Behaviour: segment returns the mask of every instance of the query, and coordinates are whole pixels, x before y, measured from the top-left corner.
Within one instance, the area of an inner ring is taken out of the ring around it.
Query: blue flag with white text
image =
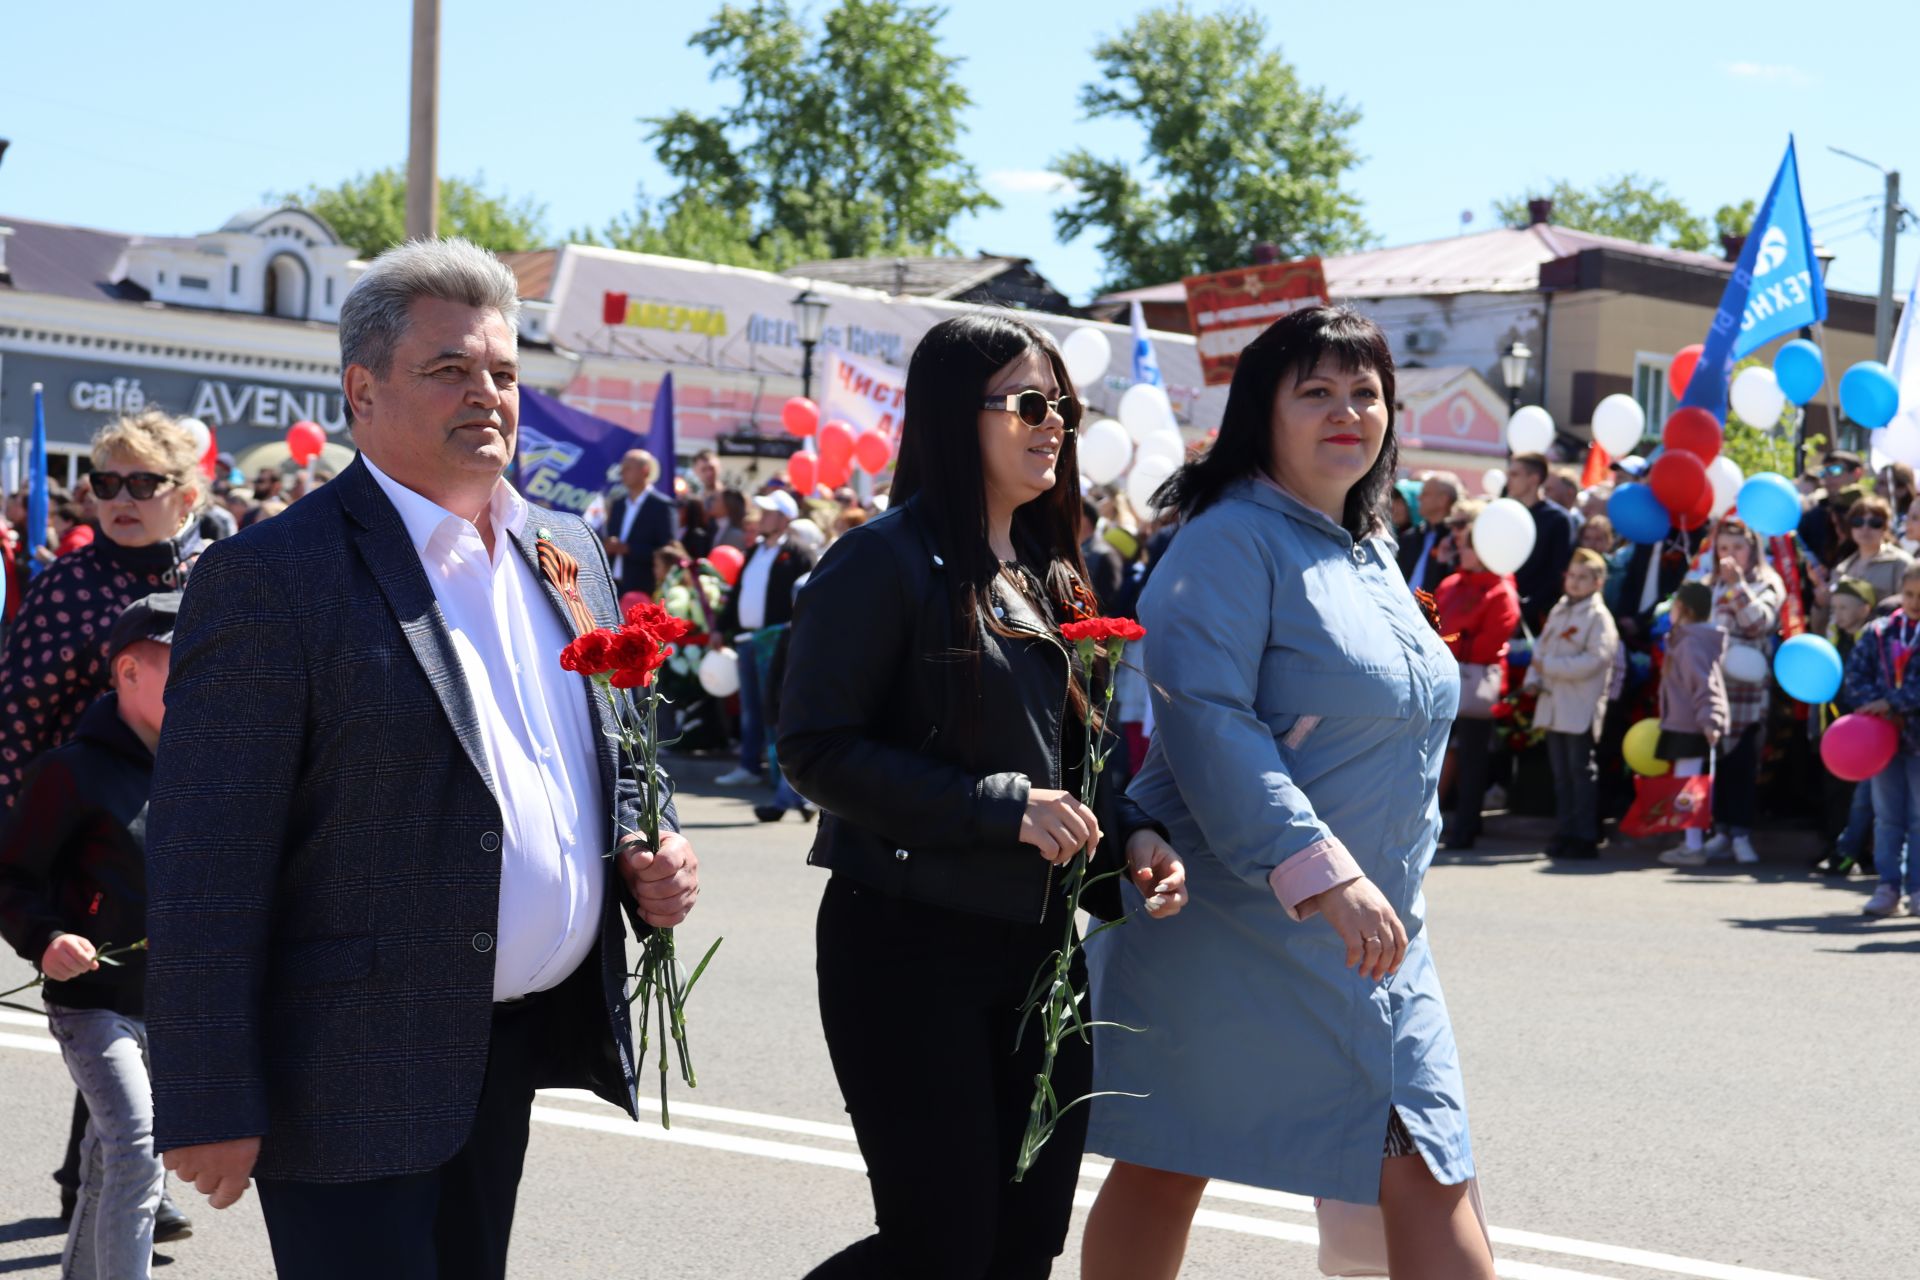
[[[38,382],[32,387],[33,409],[33,428],[31,470],[29,485],[27,529],[24,542],[28,552],[28,578],[37,577],[47,566],[35,553],[49,542],[50,498],[43,388]]]
[[[1140,302],[1136,299],[1132,302],[1130,317],[1132,356],[1132,375],[1134,383],[1163,386],[1163,379],[1156,357],[1149,339]]]
[[[522,388],[514,481],[524,496],[541,505],[586,516],[600,506],[610,485],[617,481],[620,458],[626,451],[644,444],[633,429],[575,408],[530,388]]]
[[[1773,339],[1825,320],[1827,300],[1800,189],[1795,149],[1791,137],[1785,156],[1747,238],[1704,344],[1703,353],[1682,401],[1683,406],[1707,408],[1725,422],[1730,374],[1736,362]]]
[[[649,427],[642,446],[651,454],[659,465],[653,488],[671,502],[674,498],[674,482],[676,470],[676,436],[672,372],[663,375],[653,402]]]

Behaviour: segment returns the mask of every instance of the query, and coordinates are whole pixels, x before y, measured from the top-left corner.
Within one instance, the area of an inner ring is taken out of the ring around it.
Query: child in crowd
[[[1730,714],[1724,671],[1728,637],[1707,621],[1713,607],[1713,593],[1705,583],[1685,582],[1676,592],[1670,606],[1671,629],[1668,636],[1660,690],[1660,730],[1656,757],[1673,762],[1675,776],[1683,778],[1699,776],[1706,761],[1728,729]],[[1676,866],[1701,866],[1708,860],[1701,828],[1687,828],[1681,845],[1662,852],[1660,862]]]
[[[1534,716],[1535,727],[1544,729],[1555,786],[1558,832],[1549,852],[1552,856],[1588,859],[1597,857],[1599,845],[1598,774],[1594,758],[1595,742],[1602,725],[1620,643],[1616,625],[1599,598],[1607,573],[1607,562],[1598,552],[1583,546],[1575,550],[1563,581],[1564,595],[1552,609],[1534,647],[1525,685],[1540,690]]]
[[[1908,682],[1909,663],[1920,643],[1920,565],[1908,567],[1901,582],[1901,611],[1874,621],[1861,633],[1846,666],[1844,693],[1858,713],[1893,718],[1899,729],[1899,746],[1893,761],[1871,780],[1877,886],[1864,909],[1867,914],[1880,917],[1903,916],[1915,907],[1920,888],[1920,858],[1907,857],[1908,836],[1920,833],[1920,678]],[[1902,904],[1903,886],[1908,900]]]
[[[1825,778],[1827,828],[1834,841],[1830,850],[1814,865],[1824,874],[1845,876],[1857,865],[1873,866],[1865,848],[1873,825],[1871,782],[1850,783],[1826,773]],[[1830,620],[1826,635],[1845,663],[1850,658],[1860,635],[1871,620],[1878,596],[1873,586],[1863,579],[1843,578],[1833,587],[1830,599]],[[1821,734],[1836,719],[1854,709],[1844,690],[1821,711],[1816,726]]]
[[[62,1275],[143,1278],[150,1274],[155,1215],[163,1196],[164,1170],[154,1147],[152,1096],[144,1015],[145,952],[122,950],[145,941],[144,835],[155,748],[160,736],[178,593],[163,593],[136,600],[125,609],[108,635],[107,658],[113,689],[89,707],[78,723],[74,741],[42,757],[29,772],[0,836],[0,935],[45,975],[44,996],[51,1031],[91,1113],[82,1147],[80,1192],[64,1249]],[[102,964],[102,951],[124,952]]]

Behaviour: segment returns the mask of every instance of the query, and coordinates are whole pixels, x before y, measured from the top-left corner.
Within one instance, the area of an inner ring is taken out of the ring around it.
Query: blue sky
[[[1798,136],[1805,195],[1820,237],[1836,252],[1830,286],[1871,293],[1879,283],[1875,172],[1825,151],[1835,144],[1906,172],[1907,203],[1920,209],[1920,140],[1910,82],[1920,11],[1910,0],[1871,0],[1822,8],[1764,0],[1742,6],[1620,2],[1597,6],[1385,2],[1369,6],[1260,3],[1278,44],[1303,75],[1363,109],[1356,139],[1366,161],[1349,179],[1381,244],[1453,235],[1465,209],[1485,228],[1493,199],[1563,176],[1584,184],[1630,170],[1661,179],[1698,211],[1764,193],[1790,131]],[[407,0],[338,0],[325,6],[266,7],[236,0],[106,1],[11,7],[0,29],[0,133],[14,142],[0,170],[0,213],[159,235],[207,231],[263,196],[405,160],[409,11]],[[555,235],[631,207],[636,184],[666,190],[636,117],[720,105],[730,94],[686,42],[719,0],[664,4],[585,0],[535,6],[488,0],[445,0],[441,168],[544,203]],[[1134,160],[1140,137],[1128,124],[1081,121],[1076,91],[1094,72],[1088,50],[1146,6],[1138,0],[955,0],[941,32],[975,101],[961,146],[1004,206],[958,227],[962,248],[1030,256],[1067,293],[1084,300],[1103,275],[1092,236],[1064,246],[1053,235],[1047,163],[1073,145]],[[1920,233],[1902,236],[1896,290],[1904,296],[1920,258]]]

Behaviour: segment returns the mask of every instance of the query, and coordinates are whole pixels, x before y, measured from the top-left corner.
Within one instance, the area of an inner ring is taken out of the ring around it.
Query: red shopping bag
[[[1682,778],[1671,774],[1655,777],[1639,776],[1635,778],[1635,801],[1619,826],[1621,834],[1633,838],[1644,838],[1675,833],[1689,829],[1706,829],[1712,825],[1712,796],[1713,778],[1711,774]]]

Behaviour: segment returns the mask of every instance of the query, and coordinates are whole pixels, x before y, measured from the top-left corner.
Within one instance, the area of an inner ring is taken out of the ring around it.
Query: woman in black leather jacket
[[[1019,1011],[1037,971],[1058,946],[1066,898],[1058,868],[1090,842],[1111,865],[1126,857],[1154,915],[1170,915],[1185,902],[1184,871],[1156,827],[1115,792],[1090,810],[1077,799],[1091,679],[1058,629],[1088,599],[1078,546],[1079,490],[1073,432],[1082,414],[1058,351],[1046,334],[1013,316],[968,314],[934,326],[909,365],[900,456],[890,512],[841,538],[799,595],[784,687],[779,753],[791,783],[822,810],[811,862],[833,870],[817,920],[819,1001],[831,1056],[869,1172],[879,1230],[819,1266],[813,1277],[1045,1277],[1064,1245],[1085,1135],[1085,1108],[1068,1112],[1022,1183],[1011,1176],[1041,1060],[1040,1036],[1028,1033],[1014,1050]],[[1089,1091],[1090,1050],[1070,1036],[1054,1064],[1053,1087],[1063,1103]]]

